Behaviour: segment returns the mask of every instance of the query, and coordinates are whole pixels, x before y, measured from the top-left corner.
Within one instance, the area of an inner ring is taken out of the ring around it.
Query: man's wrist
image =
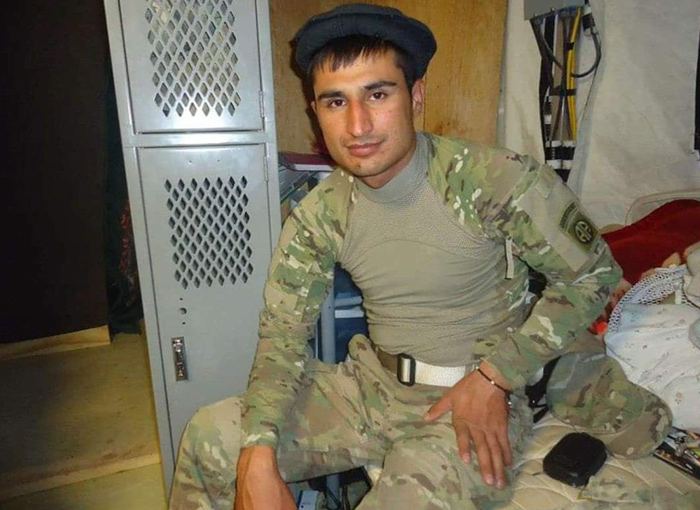
[[[244,464],[248,465],[253,464],[255,468],[262,469],[277,469],[277,463],[276,452],[273,447],[265,445],[257,445],[241,449],[240,454],[240,459],[245,461],[242,464],[239,460],[239,465]]]
[[[511,393],[512,389],[511,385],[505,380],[495,368],[486,361],[482,361],[478,366],[478,369],[484,377],[490,381],[493,385],[501,389],[507,393]]]

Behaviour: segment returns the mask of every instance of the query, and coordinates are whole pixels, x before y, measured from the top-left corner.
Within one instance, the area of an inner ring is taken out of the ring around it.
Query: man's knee
[[[476,458],[473,454],[472,462],[467,464],[459,457],[454,436],[454,432],[450,430],[448,435],[444,434],[396,443],[386,457],[383,470],[379,479],[359,507],[364,510],[387,508],[446,509],[444,508],[477,509],[495,508],[510,500],[512,494],[509,486],[502,490],[487,486],[483,482]]]
[[[223,469],[229,469],[237,461],[240,439],[240,397],[234,397],[199,409],[190,420],[183,433],[181,444],[181,456],[185,453],[200,462],[207,458],[207,463],[213,466],[218,464]]]
[[[644,389],[639,388],[643,393],[644,402],[642,406],[643,410],[639,417],[619,432],[601,438],[610,452],[617,456],[628,458],[638,458],[649,454],[661,443],[669,432],[672,424],[672,414],[669,408],[660,398]]]
[[[645,456],[661,443],[671,427],[671,412],[663,401],[647,390],[629,381],[617,362],[603,354],[578,353],[563,355],[556,367],[547,389],[548,404],[556,417],[601,439],[613,454],[631,458]]]
[[[170,500],[170,509],[219,508],[231,508],[233,503],[236,468],[239,454],[240,432],[240,398],[231,398],[198,410],[189,421],[182,436]]]
[[[449,452],[438,443],[430,443],[426,441],[406,441],[394,445],[385,458],[384,467],[378,480],[359,507],[364,510],[387,508],[414,508],[424,510],[450,507],[449,502],[462,498],[461,479],[455,464],[458,459],[456,455]]]

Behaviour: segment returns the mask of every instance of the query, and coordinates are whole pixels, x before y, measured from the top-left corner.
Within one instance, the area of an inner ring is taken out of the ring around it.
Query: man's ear
[[[422,113],[424,107],[425,93],[425,82],[423,78],[420,78],[415,81],[413,85],[411,93],[412,99],[412,106],[414,118],[418,116]]]
[[[310,105],[315,115],[316,113],[317,115],[316,106],[316,102],[317,101],[313,100],[311,102],[310,100]]]

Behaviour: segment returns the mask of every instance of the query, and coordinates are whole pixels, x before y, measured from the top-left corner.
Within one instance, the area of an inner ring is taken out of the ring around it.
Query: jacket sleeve
[[[315,325],[332,278],[339,239],[338,224],[319,193],[311,193],[294,209],[284,225],[279,242],[272,258],[264,291],[264,308],[260,315],[259,339],[243,407],[241,448],[258,445],[276,446],[280,430],[301,386],[307,363],[310,357],[309,340],[313,337]]]
[[[604,308],[620,278],[621,271],[595,226],[585,213],[579,201],[552,169],[528,157],[512,156],[509,171],[520,175],[509,182],[518,182],[499,204],[491,209],[485,224],[491,232],[505,241],[506,248],[526,264],[546,277],[547,285],[541,297],[522,326],[507,335],[485,359],[514,389],[524,386],[531,375],[537,372],[546,362],[559,356],[574,340],[578,334],[593,322]]]

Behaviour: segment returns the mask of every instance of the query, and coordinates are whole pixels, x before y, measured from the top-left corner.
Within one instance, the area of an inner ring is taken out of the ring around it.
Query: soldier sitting
[[[510,466],[531,430],[532,417],[523,390],[527,380],[551,359],[562,356],[549,384],[549,403],[555,416],[603,440],[612,453],[631,457],[645,455],[663,440],[671,421],[669,410],[657,397],[627,381],[618,365],[586,336],[586,327],[599,315],[620,278],[620,269],[577,199],[550,168],[506,150],[414,131],[413,118],[423,110],[425,94],[424,75],[437,46],[430,28],[395,9],[365,5],[345,5],[310,19],[297,35],[295,58],[313,90],[312,106],[329,151],[340,168],[308,194],[287,220],[269,269],[259,343],[246,394],[201,409],[189,423],[182,440],[170,503],[172,509],[232,509],[243,510],[296,508],[286,482],[342,471],[372,462],[384,464],[382,475],[360,504],[361,509],[479,508],[509,499]],[[337,262],[347,269],[363,294],[370,335],[354,337],[348,360],[336,366],[310,360],[308,345]],[[530,309],[526,303],[528,266],[543,274],[548,282],[540,300]]]

